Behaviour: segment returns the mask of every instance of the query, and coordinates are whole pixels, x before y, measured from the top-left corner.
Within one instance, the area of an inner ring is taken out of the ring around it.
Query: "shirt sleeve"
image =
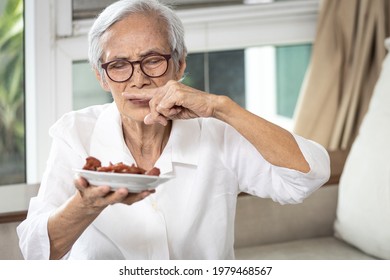
[[[48,235],[47,230],[47,220],[50,215],[51,211],[48,209],[39,209],[42,205],[42,203],[38,203],[37,198],[32,198],[30,202],[27,219],[20,224],[17,228],[17,232],[19,239],[19,245],[24,258],[30,260],[48,260],[50,256],[50,244]]]
[[[46,168],[42,179],[37,197],[32,198],[29,206],[27,218],[18,226],[17,231],[19,239],[19,245],[24,258],[27,259],[49,259],[50,255],[50,242],[47,229],[48,219],[53,212],[75,194],[76,190],[74,186],[74,176],[72,168],[82,166],[86,154],[83,149],[71,142],[76,139],[68,129],[66,129],[63,122],[54,126],[50,131],[53,140]],[[68,254],[63,257],[67,258]]]
[[[312,193],[328,181],[330,174],[330,162],[328,153],[322,146],[314,142],[293,134],[296,141],[310,167],[310,171],[305,173],[295,170],[273,165],[266,161],[256,149],[253,145],[232,128],[227,127],[225,134],[225,161],[236,174],[239,185],[239,192],[245,192],[257,196],[271,199],[282,204],[293,204],[301,202]]]

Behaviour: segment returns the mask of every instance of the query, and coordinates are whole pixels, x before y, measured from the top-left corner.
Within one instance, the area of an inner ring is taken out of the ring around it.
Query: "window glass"
[[[235,50],[229,51],[213,52],[209,53],[208,65],[209,83],[210,92],[213,93],[226,95],[245,108],[245,61],[244,50]]]
[[[0,1],[0,91],[0,133],[1,137],[0,144],[0,185],[13,184],[25,182],[26,178],[25,165],[25,141],[24,110],[24,47],[23,0],[8,0],[6,1]]]
[[[276,47],[276,79],[277,83],[276,87],[277,101],[277,114],[290,118],[293,117],[295,106],[309,61],[311,52],[311,44],[304,44],[302,45],[286,46]]]
[[[206,82],[205,81],[206,76],[205,75],[205,54],[203,53],[194,53],[188,55],[186,61],[186,68],[183,83],[192,87],[196,88],[200,90],[206,90],[205,87]]]
[[[72,67],[73,85],[73,109],[77,110],[89,106],[98,104],[102,104],[112,102],[112,98],[111,94],[103,90],[97,80],[88,61],[79,61],[73,63]]]
[[[217,94],[222,94],[227,95],[243,107],[245,107],[245,63],[244,50],[234,50],[230,51],[225,51],[205,53],[188,54],[187,61],[186,74],[183,83],[201,90]]]

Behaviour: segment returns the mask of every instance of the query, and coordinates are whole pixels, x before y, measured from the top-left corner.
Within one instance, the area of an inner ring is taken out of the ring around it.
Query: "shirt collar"
[[[90,155],[99,159],[102,163],[102,165],[107,165],[111,162],[114,163],[119,162],[130,163],[134,163],[134,159],[124,143],[121,121],[119,111],[118,111],[115,103],[113,103],[105,109],[98,117],[95,127],[91,136]]]
[[[124,141],[120,115],[115,103],[111,103],[99,116],[91,137],[90,155],[100,159],[103,165],[107,165],[110,163],[123,162],[127,164],[133,164],[135,161]],[[156,163],[156,167],[160,168],[161,174],[172,173],[172,162],[193,165],[197,165],[200,140],[200,123],[196,118],[189,120],[174,120],[173,123],[170,137],[166,146],[162,154]]]

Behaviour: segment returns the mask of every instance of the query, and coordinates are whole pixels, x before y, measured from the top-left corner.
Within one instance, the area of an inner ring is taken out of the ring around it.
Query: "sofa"
[[[269,199],[264,199],[248,195],[239,196],[237,207],[235,229],[235,249],[236,259],[266,260],[332,260],[355,259],[364,260],[376,258],[367,254],[339,238],[335,237],[333,225],[336,218],[338,195],[338,185],[334,184],[321,187],[302,203],[293,205],[281,205]]]
[[[390,54],[387,54],[382,64],[382,69],[371,99],[369,107],[346,159],[339,182],[321,187],[302,203],[295,205],[280,205],[268,199],[257,198],[249,195],[242,195],[239,199],[237,207],[235,235],[235,251],[237,259],[274,259],[285,260],[320,259],[324,260],[357,259],[361,260],[374,259],[390,259],[390,77]],[[386,48],[390,51],[390,38],[385,41]]]

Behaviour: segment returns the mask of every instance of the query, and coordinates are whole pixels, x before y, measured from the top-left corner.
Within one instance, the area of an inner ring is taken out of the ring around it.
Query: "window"
[[[25,136],[24,113],[24,47],[23,0],[8,0],[0,2],[0,82],[0,133],[1,137],[0,144],[0,185],[19,183],[25,182],[26,178],[25,165]]]

